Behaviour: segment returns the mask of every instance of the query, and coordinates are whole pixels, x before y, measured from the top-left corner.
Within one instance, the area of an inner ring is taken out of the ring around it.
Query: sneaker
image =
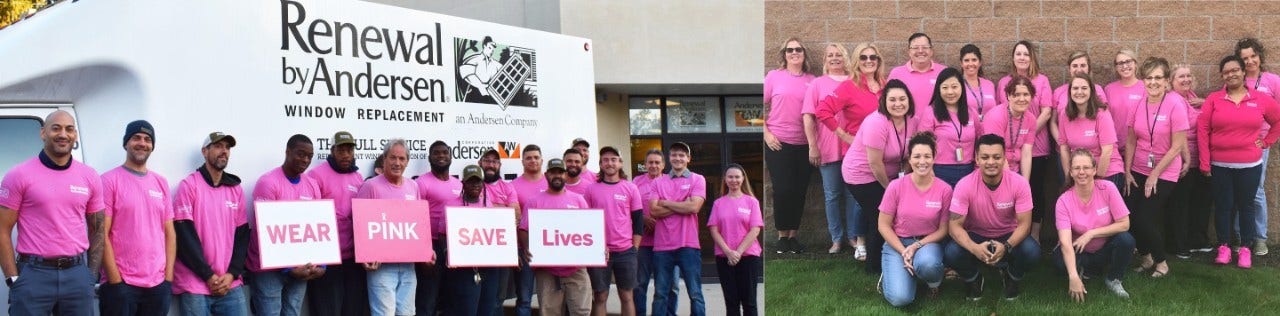
[[[788,238],[784,237],[779,237],[775,243],[775,249],[777,254],[781,254],[785,253],[789,251],[789,243]]]
[[[1188,251],[1184,250],[1183,251],[1179,251],[1175,253],[1175,256],[1180,259],[1190,259],[1191,255],[1192,254]]]
[[[1189,251],[1193,253],[1208,253],[1213,251],[1213,247],[1209,246],[1206,245],[1201,247],[1197,248],[1190,249]]]
[[[1119,297],[1123,299],[1129,299],[1129,295],[1122,285],[1121,280],[1106,280],[1105,283],[1108,289],[1109,289]]]
[[[966,299],[972,301],[977,301],[981,299],[983,295],[983,288],[985,281],[981,274],[979,274],[976,280],[969,282],[965,282],[966,288],[967,290]]]
[[[1004,290],[1004,296],[1006,301],[1011,301],[1017,299],[1020,293],[1020,288],[1019,281],[1013,278],[1011,274],[1008,270],[1008,268],[1001,268],[1000,271],[1002,278]]]
[[[1230,263],[1231,257],[1231,249],[1227,245],[1223,244],[1218,247],[1218,254],[1215,260],[1215,263],[1224,265]]]
[[[877,293],[882,294],[883,294],[883,274],[880,274],[879,278],[877,282],[876,287]]]
[[[1255,248],[1253,248],[1254,253],[1252,254],[1259,256],[1264,256],[1268,254],[1268,249],[1266,244],[1266,240],[1261,239],[1257,239],[1255,243]]]
[[[799,242],[797,238],[793,237],[790,238],[791,243],[791,247],[789,253],[795,254],[804,253],[804,249],[803,245]]]
[[[1237,264],[1240,268],[1248,269],[1251,268],[1251,257],[1252,253],[1248,247],[1241,246],[1238,255],[1239,256]]]

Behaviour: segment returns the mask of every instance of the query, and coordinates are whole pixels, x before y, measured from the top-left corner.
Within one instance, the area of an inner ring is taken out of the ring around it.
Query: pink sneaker
[[[1238,267],[1242,268],[1247,269],[1251,268],[1251,259],[1252,253],[1248,247],[1241,246],[1239,252],[1239,258],[1237,263]]]
[[[1229,263],[1231,259],[1231,249],[1227,245],[1223,244],[1218,247],[1218,254],[1215,260],[1215,263],[1220,264],[1224,264],[1224,265]]]

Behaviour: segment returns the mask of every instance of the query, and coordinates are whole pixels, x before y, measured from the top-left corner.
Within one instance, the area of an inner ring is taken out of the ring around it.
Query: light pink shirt
[[[1118,123],[1115,127],[1118,141],[1117,146],[1123,152],[1129,129],[1129,125],[1133,120],[1133,114],[1138,111],[1137,107],[1145,100],[1146,93],[1145,86],[1142,80],[1138,80],[1132,85],[1127,87],[1123,85],[1119,81],[1113,82],[1105,86],[1104,90],[1107,98],[1108,109],[1112,114],[1113,121]]]
[[[969,108],[974,110],[984,117],[993,108],[999,104],[996,100],[997,91],[995,89],[995,85],[991,81],[984,78],[979,78],[979,86],[975,87],[968,84],[967,80],[960,80],[966,87],[966,101]]]
[[[796,145],[802,145],[807,144],[801,111],[809,82],[814,79],[813,75],[804,72],[801,76],[791,75],[787,69],[776,69],[768,72],[764,80],[764,102],[770,104],[770,110],[765,124],[768,130],[781,142]]]
[[[973,163],[974,145],[977,137],[982,134],[981,125],[978,120],[976,109],[969,108],[968,122],[960,122],[957,112],[949,112],[949,120],[939,121],[929,107],[923,107],[916,110],[924,110],[924,112],[917,112],[916,115],[919,119],[920,126],[918,130],[923,131],[927,130],[933,132],[937,139],[937,153],[935,157],[935,163],[945,165],[966,165]],[[957,149],[961,149],[961,156],[957,157]]]
[[[306,174],[312,178],[320,191],[320,198],[333,200],[337,225],[338,229],[339,243],[343,259],[354,259],[353,225],[351,199],[358,191],[364,180],[358,172],[342,173],[337,173],[327,161],[317,166],[310,169]]]
[[[17,224],[18,230],[16,252],[44,257],[60,257],[77,255],[88,249],[89,245],[85,215],[104,210],[102,181],[95,170],[73,159],[69,161],[70,166],[64,170],[54,170],[47,167],[36,157],[14,166],[5,176],[0,186],[0,206],[17,211],[18,215]]]
[[[174,221],[192,220],[203,249],[203,253],[210,268],[216,274],[225,274],[230,266],[235,240],[235,231],[237,227],[248,223],[243,188],[238,185],[234,186],[222,185],[213,188],[206,182],[200,172],[195,171],[179,183],[174,198]],[[180,260],[175,263],[173,294],[190,293],[200,295],[211,295],[206,282],[184,265]],[[232,283],[230,288],[238,287],[244,282],[238,277]]]
[[[846,183],[853,184],[864,184],[877,181],[868,162],[867,148],[880,149],[883,153],[882,160],[886,175],[891,179],[896,178],[900,169],[900,164],[906,156],[906,149],[909,139],[919,127],[919,123],[915,122],[916,118],[907,118],[904,130],[899,132],[888,118],[878,112],[874,112],[864,120],[861,131],[855,136],[854,141],[845,156],[842,168],[842,174]]]
[[[1016,215],[1029,212],[1033,209],[1030,186],[1026,179],[1016,173],[1010,172],[1003,172],[1003,177],[1001,182],[995,190],[990,190],[983,181],[981,172],[975,172],[961,179],[955,187],[949,209],[953,213],[963,216],[967,216],[963,226],[965,230],[987,238],[997,238],[1012,233],[1018,226]]]
[[[911,67],[911,62],[909,59],[906,64],[893,68],[887,77],[889,80],[898,79],[904,82],[907,87],[914,102],[917,106],[917,112],[919,112],[919,108],[927,108],[938,76],[943,69],[947,68],[947,66],[933,61],[930,69],[924,72],[915,71]]]
[[[581,195],[565,190],[558,194],[551,194],[547,192],[538,193],[530,198],[528,208],[553,210],[562,209],[585,209],[590,207]],[[563,277],[570,276],[582,267],[547,267],[541,268],[556,276]],[[522,230],[528,231],[528,212],[523,212],[518,228]]]
[[[591,186],[584,197],[590,207],[604,210],[606,241],[608,250],[612,252],[620,252],[633,248],[633,236],[637,234],[632,229],[631,211],[636,210],[643,210],[642,201],[638,188],[631,182],[624,179],[619,182],[611,184],[604,182],[600,182]]]
[[[444,236],[447,221],[444,203],[449,200],[461,195],[462,189],[462,182],[456,178],[450,176],[444,181],[439,180],[434,174],[428,172],[419,176],[415,181],[417,184],[419,199],[428,201],[430,208],[430,214],[433,234],[433,239],[438,239]]]
[[[1034,78],[1031,82],[1036,92],[1027,111],[1034,118],[1038,117],[1042,110],[1052,110],[1054,107],[1054,100],[1052,96],[1052,87],[1047,76],[1041,74]],[[1048,141],[1049,133],[1047,126],[1036,132],[1032,156],[1035,157],[1040,157],[1048,155],[1051,149]],[[1001,79],[997,85],[997,91],[1005,91],[1007,85],[1012,80],[1012,76],[1006,76]],[[997,93],[997,101],[1002,104],[1007,104],[1008,102],[1006,94],[1002,93]]]
[[[1114,184],[1108,181],[1094,181],[1094,188],[1088,204],[1084,203],[1079,199],[1075,186],[1071,188],[1058,199],[1055,214],[1055,223],[1058,230],[1071,229],[1073,240],[1091,230],[1107,226],[1122,218],[1128,216],[1129,212],[1119,191]],[[1094,238],[1086,244],[1084,251],[1088,253],[1096,252],[1104,246],[1106,238]]]
[[[708,227],[717,226],[721,236],[727,245],[733,249],[737,248],[753,227],[759,227],[763,230],[764,225],[760,208],[760,202],[754,196],[745,195],[735,198],[723,196],[715,200],[707,223]],[[760,244],[752,239],[751,246],[741,255],[746,256],[760,256],[762,251]],[[723,250],[719,247],[714,247],[716,256],[725,257]]]
[[[674,213],[669,216],[657,220],[655,231],[654,251],[667,251],[688,248],[701,249],[698,237],[699,225],[699,219],[697,214],[682,214]],[[656,199],[671,201],[683,202],[695,197],[706,199],[706,181],[703,176],[686,169],[686,174],[681,176],[669,175],[661,177],[653,183]]]
[[[892,227],[895,234],[899,237],[911,237],[928,235],[936,231],[946,223],[948,215],[946,211],[951,202],[952,190],[947,183],[935,177],[927,190],[921,191],[908,176],[894,180],[886,189],[885,194],[879,208],[880,212],[894,217]]]
[[[651,216],[650,202],[656,199],[656,191],[653,185],[657,178],[651,179],[647,173],[634,177],[632,180],[641,195],[643,211],[646,217]],[[651,232],[642,233],[641,247],[653,247],[654,243],[654,234]],[[663,174],[657,177],[662,177],[667,175]]]
[[[299,180],[297,184],[291,183],[279,166],[263,174],[256,183],[253,193],[253,199],[255,203],[251,208],[250,222],[252,228],[256,229],[256,202],[283,201],[303,201],[320,199],[321,195],[319,188],[316,184],[314,179],[304,173],[299,175]],[[262,269],[261,264],[258,234],[253,232],[250,236],[250,244],[247,261],[248,270],[254,272],[278,270],[280,269]]]
[[[1022,146],[1033,142],[1032,134],[1035,128],[1035,116],[1029,111],[1023,113],[1021,119],[1016,121],[1011,120],[1008,104],[1001,104],[994,109],[984,118],[982,130],[988,134],[993,134],[1003,137],[1005,141],[1005,152],[1009,170],[1015,172],[1020,172],[1020,162],[1031,157],[1022,157]]]
[[[1185,100],[1177,93],[1166,93],[1161,105],[1148,105],[1145,96],[1142,103],[1136,108],[1133,116],[1132,131],[1136,136],[1136,147],[1131,167],[1132,171],[1145,175],[1152,176],[1153,167],[1167,154],[1174,155],[1172,162],[1157,176],[1162,180],[1177,182],[1182,164],[1180,152],[1169,152],[1172,142],[1172,133],[1180,131],[1187,131],[1190,126],[1186,115],[1188,106]],[[1147,164],[1149,157],[1153,157],[1150,166]]]
[[[1091,120],[1083,113],[1079,113],[1080,116],[1073,120],[1068,117],[1064,109],[1058,112],[1059,137],[1058,143],[1067,145],[1070,150],[1079,149],[1087,149],[1092,154],[1093,158],[1101,163],[1107,163],[1107,171],[1104,177],[1108,177],[1123,172],[1123,158],[1114,144],[1117,142],[1114,125],[1110,111],[1103,109],[1099,109],[1095,120]],[[1102,145],[1113,145],[1109,162],[1101,162]]]
[[[828,76],[822,76],[816,78],[810,82],[809,87],[805,94],[802,110],[802,114],[815,114],[818,103],[824,98],[832,93],[843,81],[837,81]],[[816,141],[820,152],[822,164],[838,161],[841,159],[840,144],[839,138],[834,134],[833,130],[822,128],[814,128],[817,130]],[[836,120],[842,127],[844,123],[843,118],[837,116]],[[816,144],[810,144],[811,147]]]
[[[118,270],[124,282],[131,285],[141,287],[152,287],[164,282],[167,259],[165,251],[165,234],[164,223],[172,221],[174,216],[172,207],[169,200],[170,194],[167,180],[155,172],[149,172],[144,175],[138,175],[121,166],[104,173],[102,179],[106,216],[111,218],[112,225],[108,238],[112,245]],[[102,282],[107,277],[103,273]]]

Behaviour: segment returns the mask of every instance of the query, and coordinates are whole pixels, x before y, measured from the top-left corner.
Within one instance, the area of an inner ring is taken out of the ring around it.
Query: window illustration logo
[[[500,44],[488,35],[481,40],[454,37],[454,48],[457,66],[456,91],[456,101],[460,102],[494,104],[498,105],[504,110],[509,106],[537,107],[537,66],[536,52],[531,49]]]

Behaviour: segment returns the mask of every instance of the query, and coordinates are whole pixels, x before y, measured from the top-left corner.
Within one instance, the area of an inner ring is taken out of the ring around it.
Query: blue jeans
[[[1255,213],[1259,210],[1254,202],[1258,185],[1262,177],[1261,166],[1239,169],[1211,166],[1211,175],[1210,179],[1213,190],[1215,206],[1215,230],[1219,244],[1228,244],[1230,240],[1230,229],[1234,219],[1237,215],[1241,219],[1246,221],[1246,225],[1240,225],[1239,229],[1242,245],[1251,246],[1248,242],[1258,238],[1257,225],[1248,225],[1247,219],[1255,218]]]
[[[62,315],[91,315],[94,311],[94,292],[93,288],[95,283],[88,268],[82,263],[76,266],[61,270],[37,265],[26,262],[20,260],[17,264],[19,271],[19,277],[15,284],[9,288],[9,315],[33,315],[45,316],[50,314],[56,307]]]
[[[373,316],[398,315],[415,315],[415,295],[417,288],[417,280],[414,263],[384,263],[376,270],[368,271],[367,275],[369,289],[368,289],[371,312]]]
[[[303,280],[294,278],[280,270],[256,272],[249,274],[249,281],[251,293],[250,297],[251,307],[256,316],[276,316],[280,315],[291,316],[300,315],[303,299],[305,295],[307,282]]]
[[[168,315],[172,296],[171,282],[165,281],[157,285],[149,288],[133,286],[126,283],[114,284],[101,284],[99,291],[99,305],[102,316],[164,316]]]
[[[955,164],[951,165],[935,164],[933,169],[936,177],[942,180],[950,186],[953,187],[957,184],[959,180],[973,172],[975,168],[971,162],[970,164]]]
[[[860,223],[861,208],[846,187],[841,172],[841,162],[837,161],[821,165],[819,169],[823,183],[825,211],[832,243],[840,243],[843,239],[854,240],[863,234]],[[844,207],[840,208],[843,202]],[[843,222],[840,217],[844,217]]]
[[[652,246],[640,246],[637,255],[637,268],[638,266],[637,286],[633,292],[636,315],[647,315],[648,305],[648,290],[650,281],[655,275],[653,258],[654,252]],[[671,300],[668,304],[668,314],[675,314],[678,307],[678,300]],[[678,297],[679,293],[678,289],[673,282],[669,292],[669,297]],[[675,268],[672,275],[676,275]],[[658,290],[655,285],[655,292]]]
[[[1261,240],[1267,240],[1268,212],[1267,199],[1265,193],[1266,170],[1269,159],[1269,150],[1263,150],[1260,182],[1255,196],[1253,200],[1255,210],[1257,210],[1255,214],[1252,218],[1256,233],[1256,239]],[[1249,219],[1241,217],[1236,217],[1235,226],[1237,233],[1240,232],[1240,223],[1250,223]],[[1242,244],[1248,246],[1253,247],[1246,240],[1241,239]]]
[[[1086,270],[1100,270],[1104,265],[1107,269],[1106,280],[1122,280],[1136,247],[1136,240],[1127,232],[1122,232],[1113,236],[1107,237],[1103,247],[1093,253],[1077,253],[1075,257],[1077,273],[1082,273]],[[1059,246],[1054,249],[1052,257],[1060,273],[1066,274],[1066,267],[1062,252],[1063,248]]]
[[[507,284],[511,272],[511,268],[480,268],[479,270],[482,280],[480,284],[477,315],[481,316],[502,315],[500,292],[502,286]]]
[[[480,298],[481,286],[475,279],[478,273],[477,268],[445,268],[444,276],[440,286],[443,299],[439,301],[448,302],[442,306],[444,315],[477,315]],[[446,261],[438,260],[436,266],[448,265]],[[428,310],[423,312],[424,315],[435,315]]]
[[[1014,245],[1012,251],[1005,255],[996,267],[1007,267],[1009,274],[1016,280],[1020,280],[1031,267],[1038,262],[1040,254],[1040,248],[1036,241],[1029,236],[1018,244]],[[979,265],[981,261],[953,240],[945,246],[944,253],[946,266],[953,268],[962,280],[968,282],[976,280],[979,276]],[[989,238],[978,235],[972,232],[968,232],[970,239],[975,243],[981,243],[991,240],[1002,242],[1008,239],[1011,234],[1007,234],[996,238]]]
[[[225,296],[214,296],[185,293],[178,296],[179,307],[181,315],[188,316],[207,316],[211,315],[230,316],[240,316],[249,314],[243,286],[239,286],[230,290]]]
[[[515,272],[517,294],[515,311],[517,316],[529,316],[532,314],[531,309],[531,301],[533,293],[535,289],[535,277],[534,272],[528,264],[521,259],[519,270]]]
[[[705,303],[703,299],[701,288],[701,254],[700,249],[686,247],[668,251],[655,251],[653,255],[653,262],[657,270],[655,280],[655,289],[667,289],[675,286],[674,274],[672,268],[679,267],[686,286],[691,303],[690,315],[697,316],[705,315]],[[668,293],[664,291],[655,291],[652,309],[656,315],[662,315],[656,311],[669,311],[674,309],[674,302],[679,299],[673,296],[669,297]],[[675,315],[674,312],[667,315]]]
[[[923,246],[916,251],[912,261],[915,276],[910,275],[903,264],[903,256],[886,242],[882,252],[883,293],[886,300],[894,307],[903,307],[913,302],[916,291],[916,279],[922,280],[931,288],[936,288],[941,284],[944,274],[944,269],[942,253],[942,246],[937,243],[930,243]],[[916,242],[916,238],[911,237],[905,238],[899,237],[903,246],[908,246]]]

